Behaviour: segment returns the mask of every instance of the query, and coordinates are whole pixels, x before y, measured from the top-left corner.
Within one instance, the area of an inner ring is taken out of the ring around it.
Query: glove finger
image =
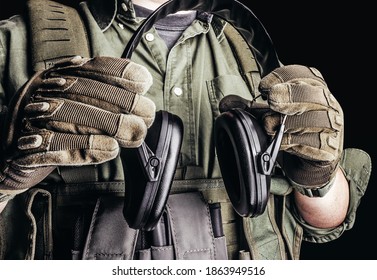
[[[325,133],[318,133],[296,134],[284,133],[282,141],[280,148],[281,151],[285,151],[288,153],[310,161],[326,162],[330,163],[338,159],[340,155],[342,149],[341,138],[341,133],[335,133],[331,134]]]
[[[310,85],[317,86],[327,86],[321,74],[316,68],[299,65],[288,65],[281,67],[277,68],[267,75],[262,79],[259,85],[259,89],[262,94],[268,94],[269,90],[274,86],[278,84],[284,83],[288,83],[305,82]]]
[[[221,99],[219,103],[219,109],[220,113],[221,113],[234,109],[241,109],[252,114],[253,115],[257,118],[261,118],[265,113],[271,111],[269,106],[265,101],[264,103],[253,100],[243,98],[237,95],[227,95]]]
[[[97,57],[89,59],[80,57],[79,56],[58,64],[53,68],[46,72],[45,78],[53,77],[79,77],[91,79],[98,81],[133,92],[135,94],[145,94],[151,85],[153,80],[151,75],[147,68],[128,59],[112,57]]]
[[[309,133],[336,133],[342,130],[343,125],[342,118],[339,118],[338,116],[325,111],[310,111],[304,113],[300,115],[296,115],[290,116],[286,119],[285,126],[285,132],[290,133],[300,134]],[[283,118],[281,114],[270,111],[263,115],[263,119],[264,127],[266,131],[269,135],[274,135],[281,123]]]
[[[106,134],[115,138],[122,147],[137,147],[141,144],[145,137],[147,132],[147,125],[143,119],[135,115],[116,114],[96,107],[73,101],[60,99],[45,99],[38,102],[29,104],[25,109],[30,115],[28,119],[32,125],[41,128],[46,128],[60,132],[78,134]],[[147,119],[148,126],[152,122]]]
[[[289,115],[301,114],[308,111],[319,110],[325,111],[332,110],[339,113],[341,110],[340,106],[335,98],[326,87],[318,86],[313,86],[301,81],[300,83],[289,83],[277,84],[270,89],[268,97],[268,102],[272,110]]]
[[[152,100],[129,90],[113,86],[113,85],[85,78],[65,78],[63,83],[60,78],[57,83],[64,85],[53,87],[42,87],[37,90],[36,95],[37,98],[63,98],[88,104],[115,113],[134,113],[144,118],[147,122],[153,120],[155,113],[155,105]]]
[[[16,195],[25,191],[30,188],[35,186],[48,176],[55,168],[54,166],[41,167],[37,168],[23,168],[12,162],[8,167],[4,173],[4,179],[0,183],[0,193],[10,195]]]
[[[222,113],[236,108],[241,109],[248,111],[252,106],[253,102],[254,101],[243,98],[240,96],[231,94],[224,97],[220,100],[219,105],[219,111]]]
[[[280,149],[289,153],[305,159],[319,161],[329,162],[338,158],[342,150],[343,134],[342,125],[335,122],[336,118],[331,121],[326,112],[321,111],[319,112],[307,112],[301,115],[290,116],[286,119],[285,126],[285,130]],[[265,131],[270,135],[274,135],[282,121],[282,115],[271,111],[269,113],[264,115],[263,119]]]
[[[23,168],[32,168],[61,165],[62,166],[77,166],[103,163],[116,157],[119,152],[119,146],[116,140],[110,137],[103,135],[79,135],[73,134],[57,133],[47,130],[37,130],[19,138],[18,143],[18,148],[21,154],[13,160],[17,165]]]

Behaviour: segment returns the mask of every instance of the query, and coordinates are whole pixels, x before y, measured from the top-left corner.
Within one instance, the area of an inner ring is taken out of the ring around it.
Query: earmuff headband
[[[126,47],[122,57],[127,58],[131,58],[132,54],[142,37],[142,35],[152,27],[154,23],[170,14],[172,14],[180,11],[197,10],[211,13],[223,19],[234,26],[249,44],[254,54],[260,73],[263,76],[280,66],[279,60],[274,48],[272,41],[266,30],[260,21],[248,7],[236,0],[193,0],[189,1],[171,0],[163,4],[150,15],[134,33]]]

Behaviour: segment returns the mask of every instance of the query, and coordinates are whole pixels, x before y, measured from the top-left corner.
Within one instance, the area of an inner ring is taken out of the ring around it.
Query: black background
[[[372,52],[372,19],[368,14],[373,9],[358,1],[357,5],[346,4],[344,0],[339,4],[333,3],[329,6],[328,1],[301,1],[297,4],[290,1],[252,1],[243,0],[242,2],[252,9],[265,26],[273,41],[280,59],[285,64],[302,64],[318,68],[324,76],[332,92],[341,104],[345,115],[345,147],[356,147],[366,151],[375,159],[377,150],[374,146],[375,124],[376,119],[372,112],[377,111],[374,104],[374,96],[376,89],[373,73],[376,53]],[[301,252],[301,259],[320,259],[359,260],[376,259],[377,242],[375,237],[377,233],[374,224],[376,220],[376,211],[374,199],[377,195],[377,191],[375,187],[376,176],[372,173],[370,184],[358,210],[356,222],[352,230],[346,232],[337,240],[324,244],[316,244],[304,243]],[[21,11],[25,0],[15,0],[9,1],[1,0],[0,9],[0,18],[2,19]],[[66,0],[62,2],[79,3],[73,0]]]

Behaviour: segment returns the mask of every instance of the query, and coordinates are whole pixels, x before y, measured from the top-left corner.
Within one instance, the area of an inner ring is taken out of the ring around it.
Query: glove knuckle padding
[[[127,59],[124,59],[112,57],[97,57],[89,59],[85,58],[77,57],[75,58],[56,65],[48,71],[46,71],[46,75],[51,77],[62,76],[84,77],[96,80],[119,87],[126,89],[136,94],[143,94],[148,90],[152,83],[152,77],[148,70],[143,66],[135,63]]]
[[[85,103],[114,112],[119,112],[130,113],[134,105],[136,94],[126,89],[96,80],[82,77],[80,78],[65,77],[66,82],[61,86],[53,87],[49,86],[42,87],[37,90],[37,96],[46,97],[55,97],[66,98],[71,100]]]
[[[0,192],[3,194],[15,195],[21,193],[25,191],[29,188],[34,186],[44,179],[46,177],[53,171],[55,167],[43,167],[36,169],[20,169],[20,167],[15,164],[11,164],[4,170],[0,172],[0,177],[4,178],[0,182]]]
[[[331,106],[328,101],[330,93],[324,86],[315,86],[308,84],[304,82],[298,82],[294,83],[285,83],[274,85],[270,90],[268,96],[268,101],[272,110],[283,114],[290,115],[301,114],[308,111],[321,110],[327,110]]]
[[[114,137],[122,147],[138,147],[146,136],[147,127],[153,120],[144,121],[138,116],[131,114],[117,114],[92,106],[79,102],[74,102],[69,100],[57,99],[46,99],[41,102],[40,100],[36,103],[29,105],[27,110],[29,115],[28,119],[31,123],[33,127],[46,127],[53,130],[65,133],[82,134],[105,134]]]
[[[37,92],[39,97],[45,97],[63,98],[91,105],[114,113],[133,114],[142,118],[148,127],[153,123],[156,109],[154,104],[150,99],[143,96],[152,84],[152,76],[145,67],[128,60],[109,57],[97,57],[72,66],[66,63],[59,67],[49,70],[46,74],[44,86],[40,87]],[[66,82],[48,82],[48,80],[57,80],[58,76]]]
[[[79,102],[74,102],[70,100],[56,99],[49,100],[49,101],[45,107],[49,107],[49,110],[42,114],[38,114],[34,117],[32,111],[29,111],[31,116],[27,119],[32,122],[34,126],[43,125],[47,124],[47,126],[61,132],[82,133],[90,132],[91,128],[99,134],[104,132],[111,136],[115,134],[118,124],[120,118],[120,114],[116,114],[96,107]]]
[[[305,81],[309,83],[326,85],[326,84],[322,76],[318,70],[314,68],[300,65],[288,65],[277,68],[263,78],[260,83],[259,88],[263,93],[265,91],[277,84],[288,82]]]
[[[36,168],[44,166],[71,165],[70,166],[100,163],[107,161],[116,157],[119,151],[118,143],[113,138],[102,135],[81,135],[58,133],[46,130],[40,130],[33,132],[39,134],[34,134],[31,132],[27,135],[19,138],[18,145],[20,150],[24,151],[21,157],[16,157],[14,161],[18,166],[26,168]]]

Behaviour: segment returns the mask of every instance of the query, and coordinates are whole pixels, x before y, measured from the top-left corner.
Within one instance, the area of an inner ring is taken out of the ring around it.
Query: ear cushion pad
[[[254,217],[263,213],[267,204],[271,178],[259,172],[259,167],[258,160],[261,153],[266,150],[268,143],[267,135],[263,131],[255,117],[249,113],[241,109],[237,108],[222,113],[215,121],[215,145],[221,171],[226,189],[229,197],[234,208],[238,214],[244,217]]]
[[[181,119],[176,115],[163,111],[157,111],[154,123],[149,129],[144,144],[140,147],[136,149],[122,149],[122,157],[125,176],[125,202],[123,212],[124,216],[130,227],[135,229],[152,230],[159,220],[163,213],[171,187],[179,157],[182,142],[183,130],[183,124]],[[143,157],[148,150],[149,152],[145,160]],[[152,173],[152,178],[147,175]]]

